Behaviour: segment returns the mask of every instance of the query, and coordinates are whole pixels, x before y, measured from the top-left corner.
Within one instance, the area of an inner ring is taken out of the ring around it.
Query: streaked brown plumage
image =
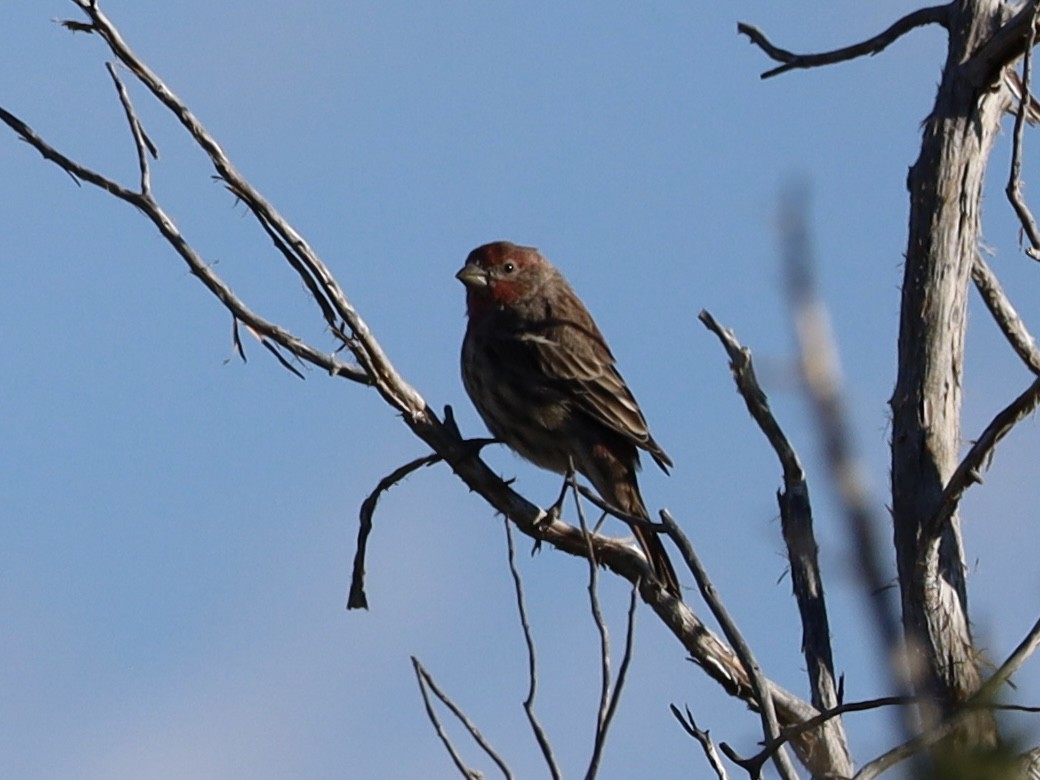
[[[496,241],[474,249],[457,276],[466,286],[468,324],[462,350],[462,377],[469,396],[493,435],[525,458],[546,469],[564,474],[572,463],[608,503],[627,514],[649,520],[636,478],[640,448],[648,452],[665,472],[673,463],[651,435],[639,406],[615,366],[615,360],[595,322],[562,274],[535,249]],[[649,529],[632,524],[633,531],[659,580],[672,592],[679,595],[678,581],[659,536]]]

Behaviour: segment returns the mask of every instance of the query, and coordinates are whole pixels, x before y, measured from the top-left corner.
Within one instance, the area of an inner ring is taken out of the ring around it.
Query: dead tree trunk
[[[893,416],[892,463],[893,520],[910,680],[918,694],[935,698],[935,706],[921,711],[926,724],[949,714],[980,687],[981,680],[972,640],[965,583],[965,562],[958,516],[929,534],[929,518],[938,512],[945,487],[958,464],[967,297],[980,234],[981,195],[986,165],[1008,99],[991,84],[973,83],[964,64],[1001,23],[1001,4],[995,0],[977,0],[950,6],[948,57],[932,113],[925,122],[920,156],[909,172],[910,217],[898,345],[898,374],[891,405]],[[965,727],[968,744],[993,745],[997,738],[992,714],[981,709]]]

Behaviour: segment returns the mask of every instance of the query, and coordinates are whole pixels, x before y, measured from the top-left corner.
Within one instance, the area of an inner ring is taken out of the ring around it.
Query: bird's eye
[[[515,265],[511,262],[506,262],[503,267],[504,273],[510,274],[515,271]]]

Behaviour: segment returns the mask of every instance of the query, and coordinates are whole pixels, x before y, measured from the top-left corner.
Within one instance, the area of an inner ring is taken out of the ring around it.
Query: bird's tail
[[[652,567],[655,574],[669,592],[676,596],[682,596],[677,576],[658,533],[649,528],[633,525],[632,530]]]
[[[630,526],[652,569],[657,577],[669,592],[676,596],[681,596],[680,587],[676,573],[658,533],[648,527],[632,523]],[[627,514],[649,521],[649,515],[640,493],[634,474],[629,479],[613,480],[610,492],[599,491],[608,501]]]

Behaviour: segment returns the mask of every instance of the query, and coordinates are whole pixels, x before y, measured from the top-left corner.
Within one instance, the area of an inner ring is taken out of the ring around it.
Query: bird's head
[[[467,288],[467,311],[470,316],[479,315],[491,310],[508,310],[523,306],[539,293],[546,282],[554,274],[554,268],[535,248],[520,246],[503,240],[482,245],[469,254],[466,263],[455,275]]]

